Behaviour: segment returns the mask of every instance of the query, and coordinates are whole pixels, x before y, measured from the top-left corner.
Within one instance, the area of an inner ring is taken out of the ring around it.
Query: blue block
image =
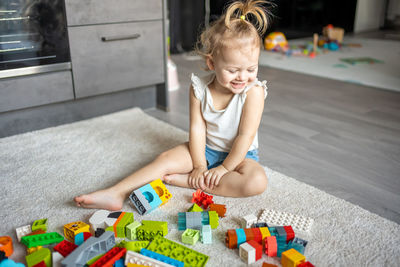
[[[146,256],[171,265],[179,267],[184,267],[184,263],[182,262],[171,258],[155,252],[142,248],[139,253]]]
[[[241,244],[246,242],[246,235],[244,229],[236,229],[237,241],[237,245],[238,249]]]
[[[150,184],[146,184],[140,188],[139,189],[145,197],[152,208],[152,210],[156,209],[158,207],[162,204],[162,201],[158,195]]]
[[[113,267],[124,267],[125,266],[124,261],[124,259],[120,259],[116,261],[113,265]]]
[[[178,215],[178,230],[185,230],[186,228],[186,213],[184,212],[179,212]]]
[[[85,241],[84,238],[84,234],[83,232],[81,233],[77,233],[79,234],[75,235],[74,239],[74,243],[79,246],[80,245]]]

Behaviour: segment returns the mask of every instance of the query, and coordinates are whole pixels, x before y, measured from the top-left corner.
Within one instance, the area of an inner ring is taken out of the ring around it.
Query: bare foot
[[[124,197],[118,194],[109,188],[104,190],[100,190],[92,193],[79,196],[75,197],[74,200],[77,206],[85,208],[89,208],[93,209],[95,208],[100,209],[104,209],[112,211],[121,210],[123,205]]]
[[[191,188],[189,184],[188,183],[188,174],[170,174],[172,175],[167,175],[163,177],[163,181],[168,184],[181,187],[190,188]]]

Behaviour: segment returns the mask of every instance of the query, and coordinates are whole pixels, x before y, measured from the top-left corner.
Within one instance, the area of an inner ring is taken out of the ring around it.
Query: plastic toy
[[[137,221],[133,221],[133,222],[129,224],[125,227],[126,233],[126,237],[131,240],[133,240],[137,239],[136,231],[139,226],[141,226],[141,223]]]
[[[109,211],[105,210],[97,210],[89,219],[89,223],[94,231],[95,231],[99,228],[105,229],[106,228],[105,221],[110,213]]]
[[[219,217],[225,217],[226,210],[226,206],[221,204],[214,204],[214,203],[209,205],[209,210],[212,211],[216,211]]]
[[[31,229],[32,227],[32,231],[35,231],[41,229],[45,231],[47,231],[47,224],[48,220],[46,217],[45,219],[41,219],[34,221],[34,224],[33,222]]]
[[[264,40],[264,46],[266,50],[271,51],[279,51],[286,52],[289,48],[289,46],[287,40],[285,36],[282,32],[273,32],[269,34],[268,35]]]
[[[13,253],[13,245],[12,238],[9,236],[1,236],[0,239],[0,251],[2,251],[4,252],[6,257],[8,257],[12,255]]]
[[[133,251],[128,251],[125,255],[125,265],[129,267],[132,266],[151,266],[168,267],[174,266],[172,265],[159,261],[149,257]]]
[[[35,247],[27,248],[27,254],[30,254],[44,247],[42,246],[37,246]]]
[[[188,228],[183,232],[181,237],[182,243],[193,245],[200,239],[200,232],[199,230],[191,229]]]
[[[208,256],[200,253],[189,248],[172,241],[160,236],[156,236],[147,248],[147,249],[177,260],[194,267],[200,267],[205,266],[208,260]]]
[[[338,43],[342,43],[343,41],[344,34],[344,30],[343,28],[335,27],[331,24],[326,25],[328,26],[323,27],[323,28],[322,32],[324,37],[325,37],[330,41],[337,41]]]
[[[213,199],[213,196],[207,194],[199,189],[192,194],[192,198],[191,202],[194,203],[195,203],[199,206],[205,208],[203,209],[208,209],[208,206],[213,203],[214,203],[212,199]]]
[[[151,241],[132,241],[126,242],[128,241],[123,241],[118,244],[119,248],[120,247],[126,248],[128,251],[132,251],[140,253],[140,251],[142,248],[146,248],[150,242]]]
[[[226,236],[225,241],[228,248],[232,249],[237,248],[243,243],[247,241],[253,240],[259,243],[261,243],[265,238],[266,237],[271,236],[271,234],[268,229],[267,227],[262,227],[260,228],[230,229],[226,232]]]
[[[277,265],[271,264],[264,262],[263,263],[262,267],[279,267]]]
[[[16,235],[19,242],[21,241],[21,237],[29,234],[32,232],[31,225],[25,225],[27,226],[23,226],[16,229]]]
[[[47,245],[61,242],[65,238],[56,232],[50,232],[52,233],[47,233],[35,235],[25,236],[21,238],[21,242],[29,248],[43,245]]]
[[[111,250],[107,251],[104,255],[91,265],[89,266],[94,267],[111,266],[118,260],[125,255],[125,254],[127,250],[124,248],[117,247],[113,247]]]
[[[274,236],[269,236],[271,237],[266,237],[264,240],[265,254],[266,254],[271,257],[273,257],[277,256],[277,244],[276,237]]]
[[[184,263],[175,259],[173,259],[164,255],[148,250],[144,248],[142,250],[141,248],[140,254],[141,254],[159,261],[175,266],[179,267],[183,267],[184,265]]]
[[[203,244],[212,244],[212,235],[211,226],[209,225],[203,225],[201,229],[201,240]]]
[[[289,213],[272,210],[266,209],[265,208],[259,218],[259,221],[267,222],[270,226],[279,225],[291,225],[294,230],[297,231],[309,232],[311,229],[312,225],[314,221],[312,218],[304,217],[305,216],[294,215]]]
[[[257,222],[257,217],[253,214],[249,214],[241,218],[241,227],[244,228],[250,228],[251,226],[252,225]]]
[[[300,253],[294,249],[290,249],[282,253],[281,261],[282,267],[295,267],[297,266],[306,260],[305,256]]]
[[[192,205],[191,208],[189,208],[188,212],[200,212],[204,211],[202,208],[195,203],[195,204]]]
[[[53,250],[60,253],[63,257],[67,257],[72,251],[78,247],[79,246],[66,240],[63,240],[55,246],[54,245]]]
[[[304,262],[303,262],[297,265],[297,267],[314,267],[314,265],[307,261],[306,261]]]
[[[210,225],[212,229],[216,229],[218,227],[219,223],[219,219],[218,214],[214,211],[205,211],[201,212],[179,212],[178,215],[178,230],[183,230],[187,229],[187,228],[200,230],[203,224],[204,225]]]
[[[153,181],[150,184],[152,187],[156,192],[160,198],[162,202],[161,206],[162,205],[163,205],[169,201],[169,200],[172,196],[166,187],[163,183],[161,179],[157,179]]]
[[[126,236],[126,234],[125,227],[130,224],[134,221],[133,213],[127,212],[122,212],[113,226],[114,232],[116,237],[125,238]]]
[[[98,255],[105,253],[115,246],[115,240],[114,233],[105,231],[99,238],[93,237],[90,238],[78,247],[61,262],[63,267],[84,267],[87,261],[92,258]]]
[[[30,267],[35,265],[43,261],[45,262],[45,266],[51,266],[52,262],[51,255],[52,254],[49,248],[42,248],[26,256],[26,258],[27,266]]]
[[[54,251],[53,253],[52,251],[52,266],[55,267],[61,266],[61,261],[65,258],[58,252]]]
[[[7,258],[7,259],[2,260],[0,263],[0,267],[25,267],[25,265],[21,263],[17,263],[12,260]]]
[[[74,242],[75,240],[75,235],[82,232],[90,232],[90,226],[87,224],[83,222],[79,221],[75,222],[72,222],[68,224],[64,225],[64,234],[65,238],[69,240],[70,242]]]
[[[78,246],[82,244],[85,241],[93,235],[89,232],[82,232],[75,235],[74,240],[74,244],[78,245]]]
[[[157,221],[150,221],[142,220],[142,225],[137,228],[136,231],[137,239],[140,240],[146,240],[150,241],[154,239],[154,237],[158,235],[160,236],[164,236],[168,234],[168,224],[167,222]]]
[[[250,241],[242,244],[241,244],[239,248],[239,252],[240,258],[246,262],[248,264],[254,263],[260,259],[261,259],[262,255],[262,246],[258,243],[253,240]]]

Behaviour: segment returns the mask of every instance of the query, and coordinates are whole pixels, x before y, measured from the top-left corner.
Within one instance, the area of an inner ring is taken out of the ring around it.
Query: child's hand
[[[197,189],[205,190],[206,187],[204,181],[204,172],[208,170],[207,169],[206,167],[197,167],[199,168],[194,168],[190,174],[189,175],[188,182],[191,187]]]
[[[215,187],[219,185],[220,180],[224,174],[225,174],[229,171],[222,165],[220,165],[207,171],[204,174],[205,185],[212,190]]]

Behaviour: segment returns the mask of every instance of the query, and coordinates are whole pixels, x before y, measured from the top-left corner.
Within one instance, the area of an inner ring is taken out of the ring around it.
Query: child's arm
[[[207,165],[205,156],[206,134],[206,125],[201,113],[201,103],[195,96],[193,91],[193,87],[191,85],[190,92],[190,118],[189,141],[189,148],[192,159],[193,165],[193,171],[189,175],[189,179],[188,181],[190,186],[197,189],[200,188],[203,190],[205,189],[204,180],[204,172],[207,171]]]
[[[264,92],[263,88],[259,86],[256,86],[248,91],[246,101],[243,108],[237,137],[235,139],[232,148],[230,152],[224,161],[223,164],[206,172],[206,176],[205,180],[206,186],[210,187],[211,189],[218,185],[221,178],[226,172],[235,170],[238,165],[244,160],[249,148],[253,141],[258,129],[261,119],[264,107]]]

